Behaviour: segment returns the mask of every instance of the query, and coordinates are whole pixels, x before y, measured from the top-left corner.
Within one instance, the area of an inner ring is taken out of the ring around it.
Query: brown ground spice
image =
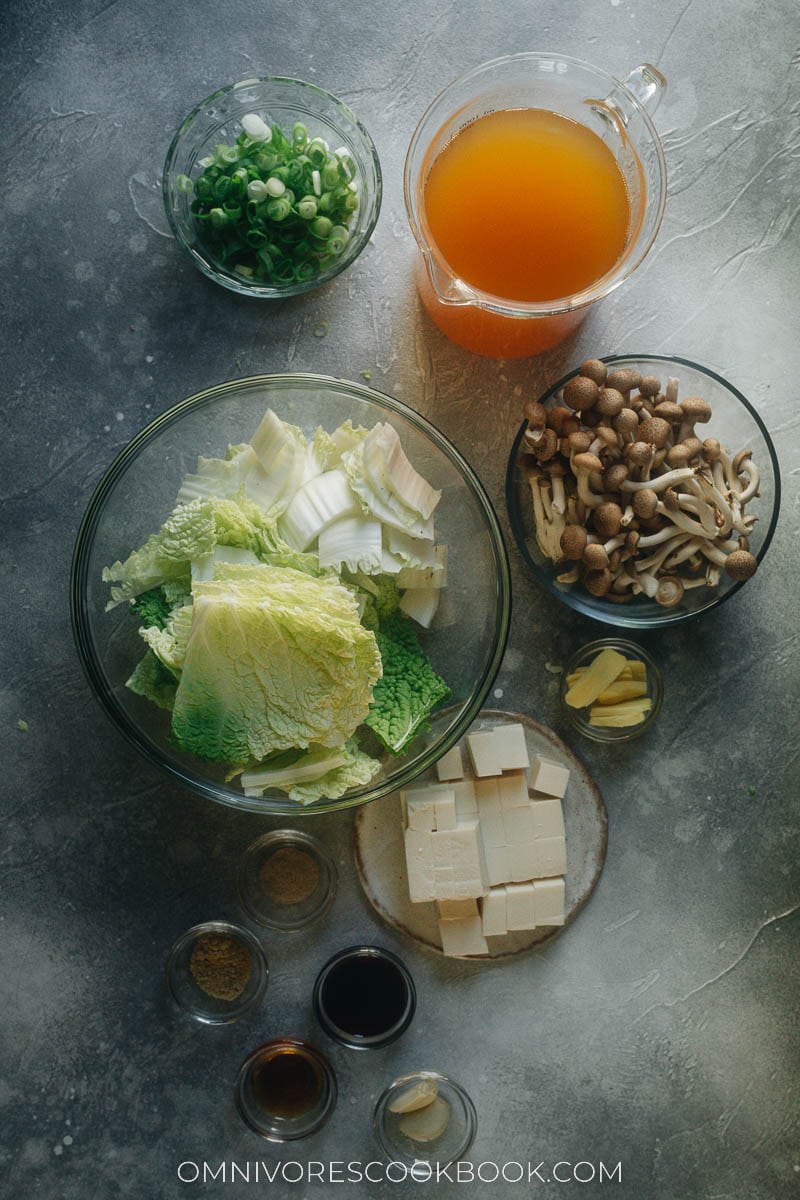
[[[209,932],[198,937],[190,956],[189,969],[197,985],[208,995],[215,999],[229,1001],[237,999],[243,992],[250,978],[252,969],[252,956],[249,948],[230,934]]]
[[[301,903],[313,895],[319,884],[320,872],[318,864],[310,854],[303,850],[286,846],[278,849],[264,861],[260,871],[260,882],[269,899],[277,905],[288,905]]]

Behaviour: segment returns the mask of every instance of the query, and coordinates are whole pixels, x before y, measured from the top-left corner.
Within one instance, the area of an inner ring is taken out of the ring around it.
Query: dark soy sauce
[[[320,1004],[328,1021],[347,1034],[357,1037],[372,1038],[385,1034],[397,1026],[407,1012],[410,997],[408,984],[400,968],[381,954],[354,954],[335,963],[327,974],[321,989]]]

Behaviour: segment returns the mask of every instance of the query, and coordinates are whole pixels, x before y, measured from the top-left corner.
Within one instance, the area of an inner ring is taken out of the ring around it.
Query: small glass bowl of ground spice
[[[211,921],[193,927],[181,936],[171,950],[166,969],[168,989],[176,1005],[196,1019],[207,1024],[222,1024],[234,1021],[255,1008],[262,999],[268,981],[268,964],[262,948],[256,938],[245,928],[222,921]]]
[[[282,829],[265,834],[250,845],[245,853],[239,872],[238,885],[241,903],[253,920],[268,928],[285,931],[298,931],[321,919],[330,908],[335,898],[338,878],[334,861],[324,845],[312,836],[296,830]]]

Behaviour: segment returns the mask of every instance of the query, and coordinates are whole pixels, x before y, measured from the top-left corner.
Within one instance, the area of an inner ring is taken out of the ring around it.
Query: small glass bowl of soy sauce
[[[318,1021],[325,1033],[344,1046],[354,1049],[379,1049],[397,1040],[411,1024],[416,1008],[416,990],[411,975],[400,959],[389,951],[377,946],[363,945],[348,948],[333,956],[322,968],[315,983],[313,994],[313,1006]]]
[[[235,1101],[241,1117],[251,1130],[270,1141],[281,1143],[297,1140],[313,1134],[324,1125],[335,1109],[338,1093],[336,1078],[328,1060],[313,1046],[300,1038],[284,1037],[264,1043],[251,1053],[240,1068],[235,1085]]]

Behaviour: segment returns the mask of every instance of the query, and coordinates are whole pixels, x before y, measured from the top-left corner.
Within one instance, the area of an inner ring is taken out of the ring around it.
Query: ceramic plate
[[[599,879],[605,859],[607,839],[607,816],[602,796],[585,766],[551,730],[521,714],[483,709],[469,731],[475,732],[506,724],[522,724],[530,757],[538,753],[565,763],[571,774],[563,804],[567,853],[567,868],[565,878],[565,926],[546,927],[489,938],[489,955],[476,956],[475,961],[486,961],[514,956],[537,947],[563,932],[587,901]],[[356,815],[354,833],[356,866],[365,895],[379,915],[390,925],[426,948],[442,954],[435,903],[411,903],[408,892],[399,792],[394,792],[361,808]],[[423,782],[438,782],[434,767],[414,781],[414,787]],[[467,776],[470,768],[464,740],[460,743]],[[428,737],[436,737],[436,720]],[[438,720],[447,720],[444,712]]]

